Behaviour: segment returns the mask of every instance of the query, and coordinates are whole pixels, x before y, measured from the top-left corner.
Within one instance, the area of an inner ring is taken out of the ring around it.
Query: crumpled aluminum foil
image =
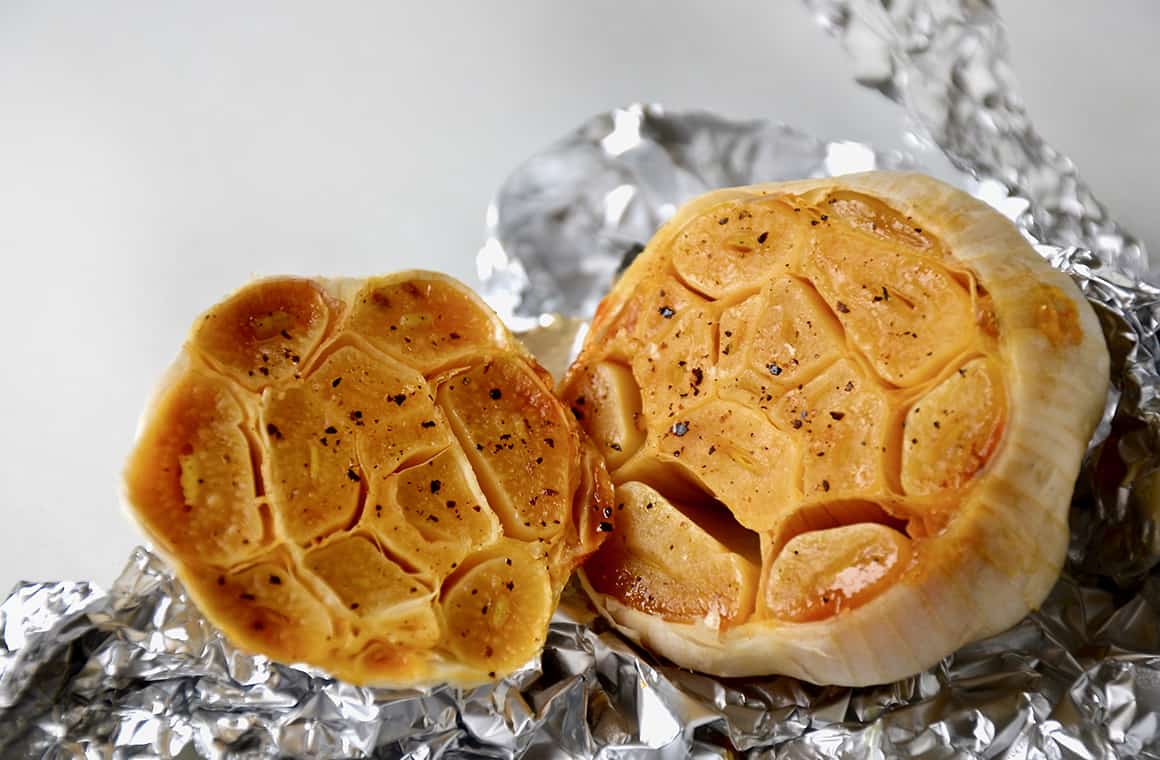
[[[618,271],[681,202],[709,188],[787,178],[925,165],[924,150],[941,147],[959,169],[959,183],[1012,217],[1053,264],[1074,276],[1097,310],[1111,349],[1113,389],[1078,485],[1071,518],[1073,538],[1067,570],[1041,609],[1004,634],[965,647],[929,671],[897,683],[864,689],[819,687],[787,678],[718,679],[681,670],[639,651],[608,629],[571,591],[554,620],[544,655],[501,683],[471,690],[390,691],[351,687],[310,668],[284,666],[238,652],[201,618],[163,562],[141,548],[109,592],[87,583],[21,583],[0,606],[0,756],[7,757],[544,757],[769,757],[1160,758],[1160,497],[1160,290],[1141,281],[1147,258],[1141,245],[1117,227],[1077,178],[1074,167],[1035,136],[1012,88],[1001,29],[990,5],[980,0],[806,2],[851,51],[859,78],[906,105],[918,143],[913,156],[878,152],[858,143],[823,142],[784,126],[636,106],[598,117],[516,170],[487,214],[489,237],[477,260],[487,296],[510,322],[556,352],[583,334],[583,323]]]
[[[912,135],[920,149],[938,150],[965,174],[998,182],[1013,197],[1026,201],[1017,223],[1041,242],[1062,247],[1081,247],[1094,252],[1099,260],[1137,278],[1148,269],[1148,257],[1143,244],[1118,227],[1082,180],[1073,161],[1048,145],[1035,129],[1018,94],[1008,59],[1006,37],[999,14],[990,0],[804,0],[822,26],[839,38],[851,57],[856,80],[903,105],[912,124]]]

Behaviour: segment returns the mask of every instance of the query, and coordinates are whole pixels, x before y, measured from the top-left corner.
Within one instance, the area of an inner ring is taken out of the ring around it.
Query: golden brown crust
[[[1064,559],[1070,490],[1106,393],[1108,356],[1094,315],[1070,279],[1048,267],[1005,218],[971,197],[922,175],[881,172],[717,191],[690,202],[661,229],[599,307],[585,346],[562,386],[566,402],[584,407],[584,425],[609,458],[619,506],[641,503],[631,496],[645,483],[657,490],[654,506],[622,521],[633,535],[612,538],[590,562],[581,578],[603,614],[629,636],[682,665],[722,675],[788,674],[823,683],[856,685],[890,681],[925,668],[964,643],[1008,627],[1045,597]],[[659,561],[657,542],[673,508],[691,518],[685,541],[700,562]],[[757,557],[720,541],[723,519],[759,547]],[[758,572],[756,588],[734,579]]]
[[[125,474],[129,509],[173,564],[195,602],[238,646],[284,661],[308,662],[352,682],[399,685],[450,681],[467,684],[493,679],[520,666],[541,648],[555,603],[574,567],[599,546],[612,492],[603,463],[552,391],[551,379],[471,291],[446,276],[423,272],[406,272],[365,281],[325,281],[285,277],[252,282],[199,319],[184,350],[150,409]]]

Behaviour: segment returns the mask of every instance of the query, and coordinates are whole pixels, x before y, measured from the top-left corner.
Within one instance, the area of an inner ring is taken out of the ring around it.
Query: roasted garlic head
[[[149,410],[125,475],[129,509],[170,560],[199,608],[239,646],[284,661],[310,663],[354,683],[407,684],[443,681],[470,683],[496,678],[520,666],[541,649],[558,596],[576,564],[597,548],[609,524],[611,489],[603,463],[581,433],[568,409],[553,395],[551,379],[474,294],[449,277],[420,271],[364,280],[325,281],[288,277],[255,281],[203,315]]]
[[[1008,627],[1041,602],[1060,572],[1068,538],[1067,509],[1080,462],[1104,403],[1109,359],[1095,316],[1073,283],[1042,260],[1009,221],[979,201],[932,179],[915,174],[871,173],[714,191],[687,204],[660,230],[600,305],[584,347],[562,386],[563,397],[604,455],[616,486],[616,530],[582,570],[586,588],[604,615],[622,632],[682,666],[726,676],[782,673],[825,684],[860,685],[891,681],[925,669],[963,644]]]

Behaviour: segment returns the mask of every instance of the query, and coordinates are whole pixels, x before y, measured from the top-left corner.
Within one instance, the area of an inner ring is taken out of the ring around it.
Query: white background
[[[494,189],[518,162],[599,111],[640,100],[786,121],[822,136],[897,146],[897,113],[878,96],[851,84],[843,53],[797,2],[573,0],[494,2],[257,3],[55,2],[0,0],[0,251],[4,337],[0,397],[0,597],[17,579],[113,579],[139,536],[119,509],[119,475],[144,400],[196,314],[254,275],[282,272],[362,275],[414,266],[441,269],[474,283],[473,256],[481,241],[484,209]],[[1160,67],[1155,47],[1160,5],[1149,0],[1105,2],[1010,0],[1001,4],[1010,25],[1015,68],[1031,113],[1047,138],[1077,161],[1097,193],[1126,225],[1160,249],[1160,220],[1154,212]]]

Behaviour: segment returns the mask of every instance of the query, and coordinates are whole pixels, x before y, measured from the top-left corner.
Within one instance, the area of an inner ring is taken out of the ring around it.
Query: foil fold
[[[909,2],[806,0],[820,22],[843,40],[859,79],[904,105],[916,138],[914,154],[878,151],[856,142],[825,142],[787,126],[637,105],[598,116],[521,166],[504,184],[487,214],[487,239],[477,259],[484,294],[502,315],[560,365],[618,272],[684,200],[716,187],[884,168],[923,168],[929,150],[943,150],[958,170],[953,181],[1008,214],[1053,265],[1071,275],[1097,310],[1112,356],[1112,391],[1077,485],[1071,513],[1072,538],[1066,571],[1043,605],[1007,632],[962,648],[928,671],[895,683],[860,689],[822,687],[786,678],[721,679],[685,671],[632,646],[597,618],[576,589],[568,589],[541,656],[502,682],[475,689],[382,690],[350,686],[312,668],[284,665],[239,652],[202,618],[164,563],[145,549],[136,549],[120,579],[107,591],[88,583],[23,583],[0,604],[0,757],[412,757],[752,757],[1065,758],[1160,757],[1160,346],[1160,289],[1141,279],[1147,262],[1143,245],[1118,227],[1086,189],[1071,163],[1043,143],[1027,120],[1007,67],[1002,29],[990,3],[979,0]]]

